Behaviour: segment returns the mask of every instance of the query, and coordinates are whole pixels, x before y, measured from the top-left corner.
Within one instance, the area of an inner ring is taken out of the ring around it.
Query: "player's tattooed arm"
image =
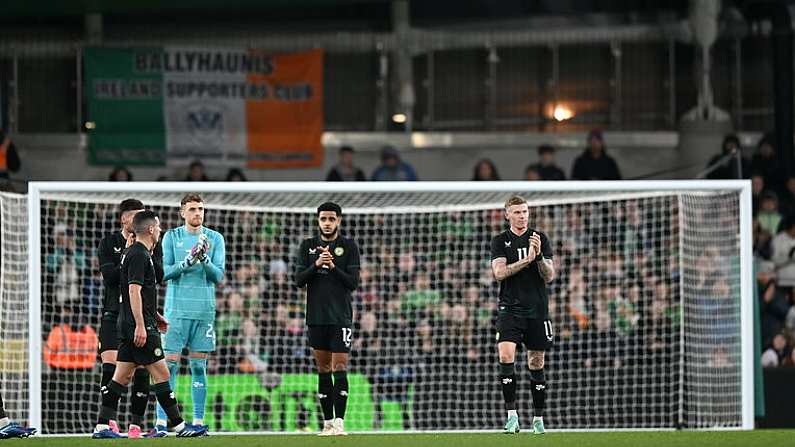
[[[502,257],[492,260],[492,269],[494,277],[497,281],[501,281],[517,273],[530,264],[534,258],[534,256],[528,256],[528,257],[511,264],[507,264],[507,259]]]
[[[534,231],[530,239],[530,244],[536,254],[541,255],[538,263],[539,272],[545,283],[550,283],[554,280],[555,272],[554,263],[552,259],[545,258],[542,253],[542,243],[540,235]]]
[[[555,273],[554,260],[546,258],[542,258],[538,263],[539,271],[545,283],[551,283],[555,278]]]

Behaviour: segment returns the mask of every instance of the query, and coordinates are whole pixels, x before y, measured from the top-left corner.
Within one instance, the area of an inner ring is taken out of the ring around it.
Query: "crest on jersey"
[[[337,256],[342,256],[344,253],[345,252],[343,247],[336,247],[334,250],[334,254]]]
[[[162,354],[162,350],[159,348],[155,348],[154,352],[155,356],[161,356]]]

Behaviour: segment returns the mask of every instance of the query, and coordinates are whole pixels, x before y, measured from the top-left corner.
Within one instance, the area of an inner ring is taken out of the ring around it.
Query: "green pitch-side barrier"
[[[283,374],[279,385],[272,389],[263,386],[257,374],[208,375],[208,393],[205,420],[211,431],[319,431],[322,415],[317,397],[317,376],[313,374]],[[348,373],[350,391],[345,420],[346,431],[373,430],[374,412],[370,382],[361,374]],[[192,417],[191,390],[191,379],[189,374],[178,375],[176,388],[177,398],[183,408],[183,415],[188,422]],[[402,417],[398,404],[394,402],[382,402],[383,420],[381,430],[403,430]]]

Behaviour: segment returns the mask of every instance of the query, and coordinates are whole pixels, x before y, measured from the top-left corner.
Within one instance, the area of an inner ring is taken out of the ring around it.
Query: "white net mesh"
[[[740,274],[739,237],[739,204],[735,194],[719,194],[703,195],[689,194],[682,196],[681,207],[685,222],[682,234],[682,289],[685,296],[683,314],[684,386],[682,392],[689,398],[684,400],[682,410],[688,417],[688,422],[696,426],[731,426],[742,408],[736,387],[740,380],[740,371],[738,366],[741,362],[740,341],[740,286],[738,279]]]
[[[303,292],[291,285],[292,261],[299,242],[315,230],[314,208],[325,200],[337,200],[344,208],[343,231],[359,243],[363,262],[361,286],[354,296],[354,340],[350,373],[351,389],[346,424],[348,430],[498,429],[505,420],[498,379],[494,324],[498,286],[491,278],[489,240],[505,228],[500,206],[509,192],[471,192],[454,193],[205,193],[206,225],[226,236],[226,280],[217,288],[217,350],[211,358],[206,422],[213,431],[318,430],[322,417],[316,397],[316,378],[305,335]],[[531,225],[550,236],[559,274],[551,287],[550,310],[557,337],[546,366],[548,384],[546,426],[556,429],[740,426],[739,247],[739,192],[731,191],[681,193],[618,191],[614,192],[523,192],[531,203]],[[179,226],[178,204],[183,193],[85,193],[42,193],[42,334],[45,340],[59,323],[98,328],[102,289],[95,252],[102,235],[119,228],[115,207],[123,198],[136,197],[159,212],[164,229]],[[44,432],[86,432],[93,426],[98,408],[99,367],[59,369],[45,363],[42,380]],[[526,419],[532,414],[526,360],[517,355],[519,413]],[[191,414],[190,373],[184,361],[175,392],[186,413]],[[2,323],[2,340],[25,337]],[[24,294],[13,294],[15,305],[24,307]],[[3,263],[7,262],[4,230]],[[4,298],[3,313],[10,307]]]
[[[27,196],[0,192],[0,392],[8,415],[18,421],[26,421],[28,417],[28,317],[28,285],[28,236]]]

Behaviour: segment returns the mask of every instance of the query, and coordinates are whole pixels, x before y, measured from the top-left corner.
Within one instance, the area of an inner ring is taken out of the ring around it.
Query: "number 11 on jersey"
[[[529,253],[528,252],[529,248],[528,247],[525,247],[521,248],[517,248],[517,249],[519,260],[522,260],[528,257]]]

